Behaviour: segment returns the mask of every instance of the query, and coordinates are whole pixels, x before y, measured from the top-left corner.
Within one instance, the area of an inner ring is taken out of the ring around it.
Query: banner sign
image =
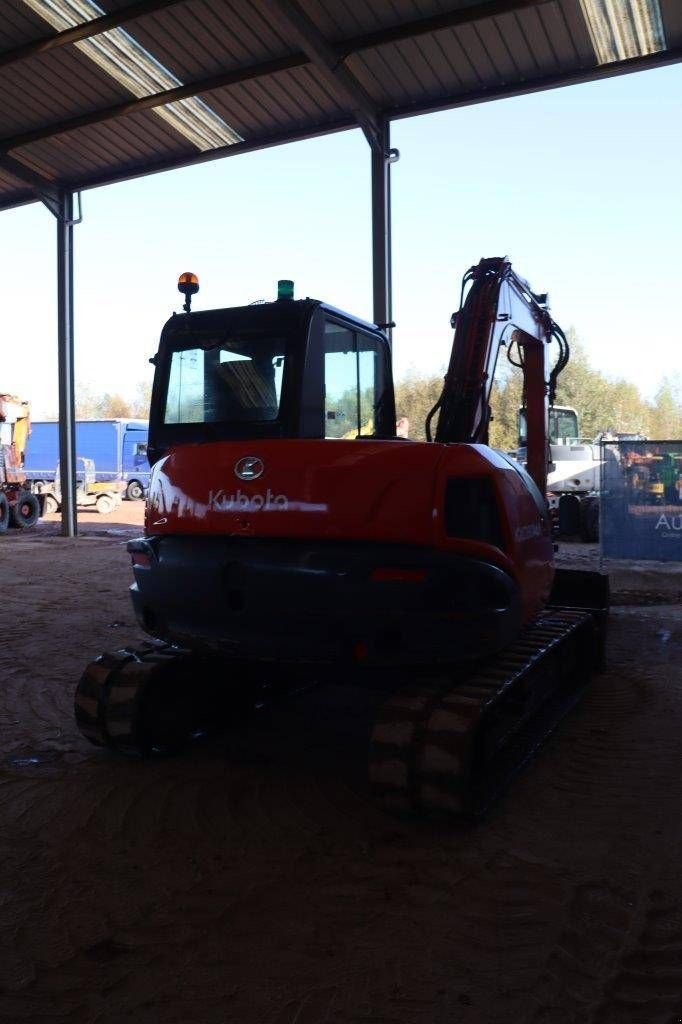
[[[603,557],[668,561],[682,561],[682,441],[603,441],[600,481],[600,529],[601,549]]]

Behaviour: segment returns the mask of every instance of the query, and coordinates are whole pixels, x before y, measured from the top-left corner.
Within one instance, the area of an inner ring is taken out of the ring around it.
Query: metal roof
[[[0,209],[32,201],[45,186],[72,191],[360,125],[370,140],[380,137],[379,126],[386,120],[667,64],[682,59],[682,4],[677,0],[276,0],[45,0],[0,0],[3,48],[0,57]],[[620,7],[628,25],[589,25],[588,8],[602,13]],[[626,41],[635,31],[652,33],[653,42]]]

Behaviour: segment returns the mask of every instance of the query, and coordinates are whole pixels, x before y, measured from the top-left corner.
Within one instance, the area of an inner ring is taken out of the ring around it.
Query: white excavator
[[[547,495],[550,508],[561,534],[580,535],[584,541],[597,541],[599,537],[599,500],[601,469],[603,462],[601,440],[647,440],[641,433],[619,433],[601,432],[594,440],[580,437],[578,414],[575,408],[555,405],[550,408],[548,434],[550,449],[550,457],[547,479]],[[520,461],[525,462],[527,436],[526,409],[521,407],[518,413],[519,447],[514,454]]]

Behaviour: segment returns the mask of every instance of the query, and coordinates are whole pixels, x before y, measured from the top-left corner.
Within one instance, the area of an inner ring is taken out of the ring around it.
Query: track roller
[[[374,727],[370,749],[369,777],[372,789],[388,811],[458,819],[478,815],[498,795],[576,701],[587,684],[594,659],[594,621],[588,613],[570,610],[555,610],[524,629],[518,641],[490,662],[462,675],[430,679],[400,691],[383,704]]]
[[[155,752],[174,752],[182,749],[193,734],[216,721],[217,701],[210,680],[215,667],[185,650],[168,645],[150,643],[138,649],[127,648],[100,656],[87,666],[77,686],[75,697],[76,722],[82,735],[95,745],[106,746],[129,756],[145,756]]]

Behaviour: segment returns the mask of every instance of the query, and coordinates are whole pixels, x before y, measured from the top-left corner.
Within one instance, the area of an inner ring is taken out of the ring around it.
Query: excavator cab
[[[149,454],[151,465],[176,444],[265,439],[395,438],[395,413],[388,341],[378,328],[319,301],[280,299],[275,302],[174,316],[164,328],[155,362],[156,370],[150,417]]]

